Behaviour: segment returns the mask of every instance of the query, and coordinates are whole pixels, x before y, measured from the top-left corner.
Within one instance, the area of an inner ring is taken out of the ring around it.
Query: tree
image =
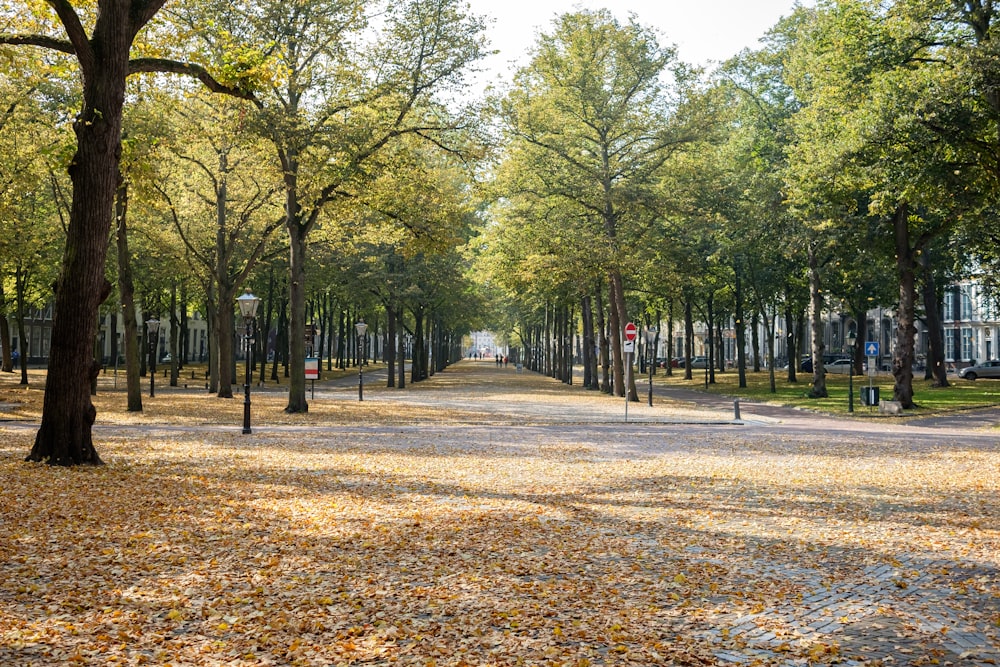
[[[259,131],[271,142],[283,174],[285,197],[285,228],[289,235],[290,379],[287,413],[307,412],[305,372],[306,259],[310,234],[321,224],[326,206],[337,199],[355,197],[366,182],[386,166],[379,161],[389,145],[410,134],[453,150],[461,150],[450,135],[470,120],[450,112],[435,96],[443,90],[461,88],[464,70],[483,55],[480,19],[467,16],[458,0],[419,0],[375,5],[357,0],[322,0],[297,4],[295,12],[287,12],[285,0],[269,0],[263,3],[210,3],[184,16],[192,31],[208,41],[210,50],[237,54],[230,62],[235,72],[253,72],[260,77],[254,97]],[[208,19],[222,28],[214,33],[196,30]],[[369,22],[369,15],[379,14],[377,26]]]
[[[284,222],[277,193],[280,176],[265,157],[264,146],[246,126],[244,101],[226,97],[207,98],[203,95],[189,97],[176,107],[172,117],[175,127],[171,137],[161,143],[159,169],[149,186],[165,204],[166,214],[186,251],[183,256],[192,265],[210,297],[205,305],[211,326],[213,356],[210,371],[210,388],[224,398],[232,398],[233,343],[235,339],[233,311],[236,298],[251,273],[269,248],[273,234]]]
[[[652,32],[632,20],[622,25],[606,10],[565,14],[555,20],[551,34],[540,35],[530,64],[517,73],[514,84],[502,104],[501,117],[506,134],[531,162],[539,186],[527,195],[560,200],[582,224],[577,227],[597,226],[601,231],[601,243],[609,293],[614,384],[617,394],[626,396],[621,340],[623,328],[629,319],[625,296],[629,243],[640,237],[655,215],[652,203],[660,170],[678,148],[702,135],[706,119],[699,107],[685,105],[684,92],[687,72],[675,63],[674,51],[660,46]],[[671,100],[661,82],[671,66],[679,99]],[[628,390],[630,400],[637,400],[634,379]]]
[[[38,19],[39,27],[22,34],[0,34],[0,44],[40,47],[75,56],[82,83],[82,107],[73,125],[78,147],[68,169],[74,187],[61,273],[55,284],[55,308],[49,364],[41,425],[27,460],[60,465],[99,464],[101,460],[93,444],[92,427],[97,414],[90,397],[91,376],[96,372],[92,348],[99,306],[112,291],[105,275],[105,262],[115,196],[120,184],[121,133],[126,81],[130,74],[145,71],[176,71],[195,75],[212,88],[223,89],[203,68],[172,61],[149,59],[131,59],[131,50],[137,36],[160,10],[166,0],[98,0],[96,11],[89,15],[89,7],[76,10],[69,0],[47,0],[57,17],[55,25],[35,14],[36,5],[25,5],[17,14]],[[93,16],[90,34],[86,26],[89,16]]]

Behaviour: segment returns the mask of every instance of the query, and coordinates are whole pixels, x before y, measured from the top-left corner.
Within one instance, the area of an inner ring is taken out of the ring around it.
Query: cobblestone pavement
[[[953,561],[931,561],[904,556],[894,564],[866,567],[859,577],[831,581],[829,573],[812,569],[774,568],[762,562],[758,575],[792,579],[812,586],[811,591],[796,603],[765,607],[755,614],[726,617],[724,626],[708,634],[741,638],[747,647],[741,651],[719,651],[718,659],[740,665],[758,660],[781,664],[782,647],[803,641],[817,647],[817,659],[831,646],[847,666],[871,663],[993,665],[1000,663],[1000,646],[994,620],[1000,611],[1000,599],[968,591],[969,582],[996,582],[998,573],[994,567],[956,566]]]
[[[801,594],[787,599],[761,601],[750,614],[725,613],[725,609],[700,631],[700,638],[720,645],[715,655],[719,665],[812,665],[783,658],[789,647],[811,647],[816,662],[849,665],[1000,665],[1000,554],[970,555],[930,547],[919,553],[884,548],[877,558],[866,559],[861,549],[831,546],[837,540],[822,541],[822,530],[836,531],[829,513],[814,518],[805,539],[817,553],[801,558],[774,558],[767,549],[745,553],[738,576],[744,578],[749,590],[759,580],[782,581]],[[722,436],[765,447],[778,437],[791,435],[800,443],[816,442],[821,438],[864,443],[893,443],[917,456],[966,448],[1000,452],[1000,435],[978,427],[993,424],[996,411],[981,411],[970,421],[940,419],[922,424],[903,424],[882,420],[863,422],[833,419],[772,406],[745,404],[742,421],[733,420],[731,400],[680,389],[657,389],[657,395],[683,404],[645,413],[640,405],[633,412],[638,423],[621,424],[620,406],[606,399],[606,407],[586,408],[546,402],[537,395],[530,401],[499,400],[487,385],[491,374],[484,372],[472,391],[468,385],[435,392],[432,381],[418,391],[391,397],[374,392],[370,400],[384,410],[394,399],[466,407],[471,401],[481,403],[485,421],[502,420],[505,441],[543,446],[569,444],[607,460],[667,456]],[[383,435],[396,446],[441,441],[468,443],[470,447],[494,440],[500,431],[489,424],[407,427],[357,426],[353,431]],[[655,529],[648,528],[623,535],[641,550],[656,544]],[[714,554],[692,545],[684,552],[685,562],[714,564]],[[746,514],[712,524],[712,529],[740,534],[738,522],[748,520]],[[321,398],[335,401],[355,391],[346,380],[342,388],[324,387]],[[322,427],[260,427],[256,430],[264,435],[286,431],[322,431]],[[887,517],[914,500],[888,500]],[[521,378],[520,393],[535,380]],[[549,380],[538,377],[538,387]],[[717,562],[731,569],[732,562]]]

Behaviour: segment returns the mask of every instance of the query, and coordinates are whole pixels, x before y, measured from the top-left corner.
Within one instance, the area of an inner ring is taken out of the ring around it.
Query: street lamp
[[[358,350],[359,362],[358,366],[359,370],[359,401],[363,401],[363,368],[364,356],[362,353],[363,339],[367,330],[368,326],[363,320],[359,320],[356,324],[356,328],[358,340]]]
[[[645,329],[644,333],[647,344],[647,348],[650,352],[650,359],[648,365],[649,378],[648,385],[648,404],[651,408],[653,404],[653,372],[655,361],[655,350],[654,345],[658,330],[652,325],[648,325]]]
[[[244,294],[236,299],[240,312],[245,324],[246,368],[244,392],[244,410],[242,434],[251,434],[250,417],[250,388],[254,334],[254,323],[260,299],[251,293],[248,287]]]
[[[849,404],[848,409],[849,413],[854,413],[854,400],[853,383],[854,367],[856,359],[856,353],[855,346],[857,338],[853,327],[848,331],[847,341],[850,352],[849,383]]]
[[[146,321],[148,348],[150,371],[150,398],[155,397],[155,378],[156,356],[156,350],[158,346],[158,331],[160,322],[157,318],[153,317]]]

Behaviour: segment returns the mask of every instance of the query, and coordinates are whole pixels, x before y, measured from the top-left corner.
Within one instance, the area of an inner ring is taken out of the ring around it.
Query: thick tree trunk
[[[288,403],[285,409],[285,413],[304,413],[308,411],[308,404],[306,400],[306,388],[304,362],[305,357],[304,326],[305,321],[306,281],[305,263],[306,259],[306,231],[296,218],[290,221],[287,226],[290,240],[289,289],[289,365],[288,369],[289,383],[289,394]]]
[[[815,246],[811,244],[808,250],[809,284],[810,292],[810,323],[812,334],[813,385],[809,395],[814,398],[827,397],[828,393],[825,380],[825,369],[823,362],[825,347],[823,328],[822,314],[824,303],[821,282],[819,261]]]
[[[95,334],[98,308],[111,292],[105,277],[105,261],[116,193],[120,184],[121,124],[131,34],[121,27],[130,25],[130,19],[109,9],[108,15],[99,15],[92,42],[97,63],[92,62],[84,79],[84,107],[74,124],[78,148],[69,170],[74,190],[62,267],[55,294],[54,315],[48,371],[41,424],[28,460],[62,465],[102,463],[92,441],[92,427],[97,415],[89,394],[94,362],[91,345]]]
[[[234,339],[235,335],[233,311],[233,305],[235,297],[235,289],[230,285],[218,285],[218,302],[215,309],[215,327],[217,343],[215,358],[218,362],[218,398],[233,398],[232,386],[234,381],[233,365],[234,355]]]
[[[914,407],[913,399],[912,372],[914,356],[915,318],[915,267],[914,254],[910,244],[909,232],[908,207],[905,203],[897,208],[893,218],[897,270],[899,283],[899,301],[897,315],[896,346],[893,354],[894,400],[899,401],[904,409],[910,409]]]
[[[128,212],[128,197],[127,186],[123,185],[119,190],[116,201],[116,239],[119,293],[122,310],[126,367],[127,411],[140,413],[143,409],[141,394],[141,356],[134,298],[134,284],[128,240],[127,216]]]

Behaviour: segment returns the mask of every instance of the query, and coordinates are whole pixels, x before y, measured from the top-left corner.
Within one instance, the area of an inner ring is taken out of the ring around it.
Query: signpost
[[[315,384],[315,380],[320,378],[320,358],[308,357],[305,360],[305,379],[311,380],[311,387],[312,399],[315,398],[314,390]]]
[[[879,403],[877,391],[872,385],[873,368],[880,358],[880,343],[876,341],[867,341],[864,345],[865,354],[867,358],[869,383],[867,395],[863,397],[863,403],[866,403],[870,409]]]
[[[635,349],[635,343],[638,333],[638,329],[634,322],[628,322],[625,326],[623,331],[624,335],[623,348],[625,355],[626,368],[624,393],[625,399],[625,421],[628,421],[629,386],[631,386],[632,370],[632,360]]]

